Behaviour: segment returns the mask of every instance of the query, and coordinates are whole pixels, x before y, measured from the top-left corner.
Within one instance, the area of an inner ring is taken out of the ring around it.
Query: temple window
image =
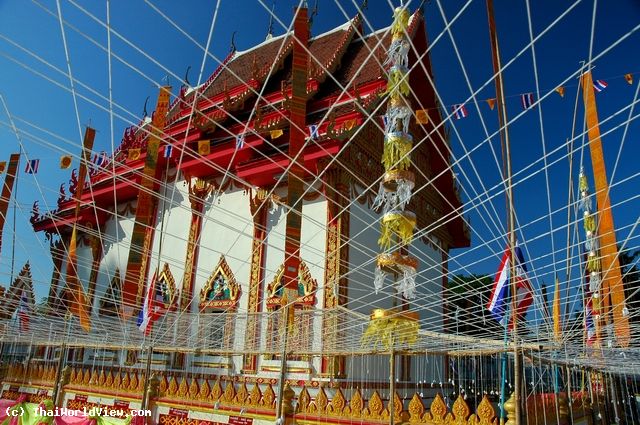
[[[199,334],[202,338],[207,339],[217,348],[228,350],[233,348],[235,321],[232,313],[237,310],[241,290],[223,254],[217,265],[200,292],[200,305],[201,317]],[[220,313],[226,313],[223,317]]]
[[[113,277],[105,293],[101,298],[99,308],[99,316],[115,317],[118,316],[121,297],[121,281],[119,269],[116,269]]]
[[[313,325],[310,311],[314,308],[316,301],[317,282],[311,275],[306,263],[301,261],[298,271],[298,298],[294,302],[294,307],[296,311],[293,334],[295,341],[289,341],[295,345],[300,352],[310,351],[311,347]],[[267,351],[275,351],[279,349],[284,324],[282,316],[279,312],[282,306],[282,294],[285,283],[284,270],[283,264],[276,273],[272,282],[267,285],[267,309],[270,313],[267,320],[267,333],[266,347]],[[265,359],[277,359],[280,355],[274,354],[267,354]],[[293,360],[303,360],[306,356],[298,356]]]

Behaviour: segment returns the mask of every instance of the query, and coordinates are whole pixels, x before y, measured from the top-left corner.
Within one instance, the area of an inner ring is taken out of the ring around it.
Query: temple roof
[[[231,51],[203,84],[196,88],[182,87],[172,103],[167,118],[164,141],[183,151],[180,167],[183,172],[195,176],[215,176],[218,169],[230,170],[249,184],[259,186],[273,184],[273,176],[282,173],[281,167],[289,159],[278,150],[287,151],[289,119],[288,99],[291,95],[291,76],[294,35],[290,32],[270,39],[243,51]],[[386,87],[385,71],[382,66],[391,37],[389,27],[364,35],[360,16],[356,15],[353,19],[308,40],[307,46],[310,56],[307,71],[307,125],[322,122],[319,140],[306,148],[305,167],[313,174],[318,160],[341,151],[341,146],[348,142],[346,127],[363,124]],[[118,203],[135,198],[138,192],[136,185],[146,157],[146,140],[150,134],[149,118],[126,130],[120,145],[113,154],[117,173],[124,181],[114,182],[111,165],[107,164],[103,171],[92,174],[93,198],[98,204],[109,203],[104,209],[112,208],[114,187]],[[420,99],[419,104],[430,109],[438,109],[433,89],[421,73],[430,71],[429,55],[420,55],[423,66],[417,66],[411,74],[412,84]],[[415,12],[411,18],[408,33],[419,51],[427,51],[426,33],[421,12]],[[70,218],[72,202],[61,193],[56,213],[58,225],[67,226],[74,219]],[[211,154],[204,158],[197,155],[197,140],[206,139],[211,140]],[[251,149],[236,150],[234,135],[246,134],[246,143]],[[46,217],[34,220],[36,230],[55,229]],[[448,196],[457,197],[450,188],[453,178],[448,177],[440,191]],[[284,137],[271,141],[268,132],[272,129],[284,129]],[[441,149],[424,144],[424,157],[435,158],[440,155],[429,151]],[[126,154],[132,149],[141,149],[140,156],[133,160]],[[437,110],[432,118],[434,127],[442,121]],[[95,214],[81,214],[80,220],[91,220]],[[199,100],[192,111],[193,97],[197,92]],[[160,155],[159,167],[166,162]]]

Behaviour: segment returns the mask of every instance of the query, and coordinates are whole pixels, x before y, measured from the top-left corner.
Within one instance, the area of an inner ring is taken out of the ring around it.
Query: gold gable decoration
[[[274,278],[267,286],[267,306],[273,306],[280,305],[281,294],[280,293],[284,283],[284,264],[279,267],[274,276]]]
[[[301,260],[298,270],[298,298],[295,302],[295,304],[311,306],[315,305],[316,299],[316,292],[318,287],[317,280],[312,277],[309,269],[305,262]],[[272,281],[267,286],[267,306],[273,308],[281,305],[281,290],[284,284],[284,265],[280,265]]]
[[[115,272],[105,293],[101,298],[100,302],[99,313],[102,316],[109,316],[113,317],[118,316],[120,310],[119,305],[121,297],[121,292],[122,282],[119,268],[116,268]]]
[[[188,409],[188,405],[215,404],[214,411],[234,411],[240,408],[267,410],[275,410],[276,395],[271,383],[267,383],[262,391],[258,381],[254,382],[249,390],[248,382],[223,381],[219,378],[214,382],[207,379],[187,378],[179,375],[163,375],[161,379],[159,399],[163,399],[172,406],[181,409]],[[364,399],[360,390],[356,388],[349,401],[339,387],[330,400],[322,384],[313,398],[309,392],[309,387],[304,385],[297,399],[296,410],[293,416],[313,422],[315,417],[329,419],[329,423],[337,423],[341,421],[389,421],[388,401],[383,400],[378,392],[374,391],[368,400]],[[436,395],[428,409],[419,394],[415,393],[404,410],[401,396],[396,391],[394,398],[394,419],[414,425],[497,425],[498,421],[495,410],[485,395],[473,413],[463,397],[459,396],[449,409],[440,394]],[[70,387],[82,387],[90,391],[123,391],[133,394],[140,393],[144,376],[142,372],[133,370],[126,372],[112,371],[105,373],[79,367],[72,369]],[[26,367],[23,363],[14,363],[8,366],[8,382],[23,382],[28,379],[41,385],[51,385],[55,379],[55,367],[51,366]]]
[[[176,307],[177,299],[177,291],[176,287],[175,280],[170,270],[169,264],[165,262],[163,267],[156,279],[155,284],[157,290],[159,284],[165,283],[165,287],[160,288],[163,294],[163,298],[168,300],[164,307],[168,310],[172,310]]]
[[[23,290],[27,299],[27,303],[32,312],[35,307],[35,297],[33,291],[33,284],[29,261],[27,261],[13,282],[12,282],[8,292],[2,300],[3,308],[4,311],[0,317],[10,317],[16,310],[19,306]]]
[[[200,309],[203,310],[208,308],[213,309],[236,309],[240,298],[241,290],[240,286],[237,282],[234,275],[225,259],[224,255],[221,255],[219,262],[211,275],[200,292]]]

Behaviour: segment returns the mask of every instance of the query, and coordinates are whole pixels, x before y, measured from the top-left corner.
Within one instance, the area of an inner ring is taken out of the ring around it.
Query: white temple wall
[[[76,268],[79,280],[86,292],[88,289],[91,266],[93,259],[91,247],[83,243],[81,238],[77,246],[76,253],[77,257]],[[60,279],[57,290],[58,295],[62,294],[63,290],[66,286],[67,258],[68,251],[65,253],[63,260],[61,263],[60,273]]]
[[[380,233],[379,225],[375,221],[381,216],[367,206],[355,201],[350,208],[351,218],[350,223],[349,264],[349,308],[369,316],[373,308],[393,308],[392,292],[394,285],[388,275],[383,288],[377,295],[373,286],[373,279],[375,267],[375,257],[380,251],[377,243]],[[417,291],[416,299],[412,301],[412,310],[418,311],[422,322],[429,321],[429,330],[440,331],[442,326],[441,318],[442,310],[442,276],[443,272],[442,251],[424,242],[419,238],[415,238],[410,248],[410,254],[418,259],[418,275],[416,279]]]
[[[425,243],[422,238],[415,238],[409,252],[418,259],[418,274],[416,280],[416,298],[411,304],[413,309],[419,312],[421,324],[421,329],[437,332],[443,332],[443,272],[444,274],[443,254],[441,249],[437,249],[431,244]]]
[[[242,189],[229,189],[215,198],[211,195],[204,207],[204,219],[202,224],[199,254],[193,294],[191,312],[199,312],[200,292],[210,277],[215,271],[222,255],[223,255],[241,289],[237,311],[243,313],[247,311],[251,263],[251,253],[253,237],[253,221],[250,209],[250,194]],[[239,351],[243,348],[246,322],[235,321],[234,348]],[[232,360],[219,357],[212,358],[213,363],[226,363],[230,361],[235,371],[239,371],[242,366],[242,356],[234,356]],[[188,235],[191,216],[184,234]],[[183,249],[183,264],[185,254]]]
[[[392,296],[394,289],[391,277],[387,276],[383,289],[377,295],[373,286],[373,279],[375,267],[375,258],[379,251],[378,242],[380,229],[378,224],[380,215],[370,209],[368,205],[355,201],[350,207],[349,282],[349,301],[348,308],[368,316],[374,308],[390,308],[394,306]],[[414,300],[410,303],[411,310],[419,313],[421,329],[442,332],[442,276],[443,272],[442,251],[416,237],[411,245],[409,253],[418,259],[418,275],[416,279],[417,292]],[[354,363],[353,379],[388,380],[388,369],[369,367],[369,372],[363,371]],[[416,362],[411,363],[411,377],[418,373]],[[433,363],[438,365],[439,370],[442,371],[442,358],[434,358]],[[348,374],[354,360],[347,358],[347,372]]]
[[[266,295],[267,286],[274,278],[279,268],[284,263],[285,253],[286,213],[287,209],[283,206],[279,206],[276,210],[267,214],[266,225],[266,233],[264,253],[264,281],[262,284],[262,292]],[[286,189],[280,188],[275,191],[275,195],[286,197]],[[266,299],[263,295],[262,304],[262,311],[266,311]]]
[[[177,291],[181,291],[184,271],[184,264],[191,217],[191,208],[188,196],[188,190],[183,180],[179,179],[174,183],[168,183],[166,189],[160,192],[157,217],[148,269],[147,282],[151,280],[157,267],[162,270],[164,264],[168,262],[171,273],[174,277]]]
[[[120,278],[123,282],[126,271],[128,258],[135,219],[135,214],[132,208],[126,208],[122,217],[111,216],[104,224],[101,229],[103,236],[103,254],[97,279],[93,308],[93,315],[99,314],[100,301],[105,294],[111,281],[115,274],[116,270],[120,270]],[[134,201],[128,205],[136,205],[138,201]],[[125,206],[124,204],[119,206],[120,212]]]
[[[349,246],[348,303],[347,307],[368,316],[373,308],[391,308],[392,304],[390,279],[388,277],[385,285],[380,293],[376,294],[373,285],[376,264],[375,259],[378,253],[379,223],[380,214],[370,209],[368,205],[355,200],[350,207]]]
[[[327,230],[326,224],[327,218],[327,200],[322,196],[315,200],[303,202],[303,213],[301,235],[301,259],[307,264],[312,277],[318,282],[318,288],[316,292],[316,309],[321,309],[324,302],[324,294]],[[311,348],[315,351],[320,351],[322,343],[322,316],[316,315],[313,320],[312,327],[312,341]],[[321,357],[314,357],[313,362],[313,367],[316,371],[320,371],[321,367]]]
[[[279,268],[284,263],[285,253],[284,255],[286,224],[286,208],[279,206],[276,210],[267,214],[266,223],[266,230],[263,265],[264,269],[262,287],[261,311],[267,312],[266,302],[267,286],[274,278]],[[263,317],[260,326],[261,331],[260,338],[261,346],[266,348],[266,331],[268,327],[267,317]],[[286,189],[278,188],[274,193],[279,196],[286,196]],[[258,367],[259,369],[264,361],[263,357],[260,355]]]
[[[248,300],[249,283],[253,226],[249,203],[250,195],[241,189],[224,191],[216,200],[210,198],[204,209],[204,219],[202,224],[200,245],[197,270],[194,287],[193,300],[191,311],[196,313],[199,309],[199,302],[200,292],[215,269],[223,254],[237,282],[241,287],[241,295],[238,312],[246,312]],[[183,249],[182,260],[184,264],[185,249]],[[185,232],[188,236],[188,228]],[[189,215],[189,223],[191,219]]]

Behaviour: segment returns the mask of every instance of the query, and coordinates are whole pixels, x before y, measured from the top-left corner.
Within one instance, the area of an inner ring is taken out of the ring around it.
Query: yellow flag
[[[210,141],[208,140],[200,140],[198,143],[198,153],[203,156],[209,155],[211,151],[210,150]]]
[[[556,277],[554,292],[553,309],[553,321],[554,339],[557,341],[561,341],[562,336],[561,333],[561,316],[560,312],[561,308],[560,297],[560,290],[559,279]]]
[[[565,88],[562,86],[560,86],[554,90],[562,97],[564,97],[565,92]]]
[[[416,110],[416,120],[417,124],[428,124],[429,120],[429,118],[427,110],[422,109],[424,110]]]
[[[346,130],[350,130],[354,128],[356,126],[357,122],[357,120],[355,119],[351,119],[346,121],[345,120],[344,127]]]
[[[139,159],[140,157],[141,152],[139,148],[133,148],[128,150],[128,158],[126,158],[130,161],[133,161]]]
[[[628,84],[632,85],[633,83],[633,75],[631,73],[627,73],[626,75],[625,73],[625,80],[626,80]]]
[[[72,157],[69,155],[63,155],[60,159],[60,168],[62,169],[66,169],[70,167],[72,162]]]
[[[491,99],[487,99],[486,101],[491,110],[494,110],[496,101],[496,98],[489,98]]]
[[[1,161],[0,164],[0,174],[2,174],[4,173],[6,169],[7,163],[6,161]]]
[[[270,130],[270,135],[271,139],[276,139],[282,136],[283,134],[283,130],[281,129]]]

